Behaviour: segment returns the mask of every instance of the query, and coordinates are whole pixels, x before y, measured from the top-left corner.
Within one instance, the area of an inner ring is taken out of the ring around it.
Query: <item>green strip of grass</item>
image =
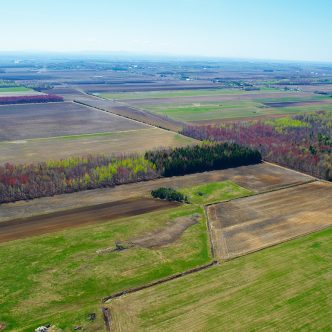
[[[33,91],[29,88],[23,87],[6,87],[4,88],[0,87],[0,93],[18,92],[20,92]]]

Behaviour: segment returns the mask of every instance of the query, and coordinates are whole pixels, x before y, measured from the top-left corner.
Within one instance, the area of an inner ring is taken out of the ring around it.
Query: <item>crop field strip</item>
[[[332,224],[332,185],[327,182],[316,181],[308,184],[302,184],[289,188],[282,189],[249,197],[237,199],[217,204],[211,205],[207,208],[208,219],[210,223],[212,241],[215,249],[216,258],[224,260],[236,257],[271,246],[290,239],[331,226]]]

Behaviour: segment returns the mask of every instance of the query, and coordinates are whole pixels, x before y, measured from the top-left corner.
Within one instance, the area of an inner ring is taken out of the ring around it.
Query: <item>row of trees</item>
[[[206,144],[181,148],[159,150],[148,152],[143,156],[138,155],[74,157],[60,160],[27,165],[16,165],[8,163],[0,167],[0,203],[31,199],[41,197],[90,189],[112,186],[127,183],[153,179],[162,176],[169,176],[178,175],[249,164],[260,162],[261,158],[259,152],[245,147],[241,147],[236,144],[211,144]]]
[[[264,159],[328,180],[332,180],[332,112],[315,112],[317,113],[296,115],[283,120],[278,119],[266,121],[249,121],[233,123],[227,123],[220,126],[189,126],[183,129],[183,134],[201,140],[208,140],[222,142],[235,142],[241,145],[259,150]]]
[[[18,96],[14,96],[0,97],[0,105],[14,104],[31,103],[36,103],[57,102],[62,102],[63,98],[59,96],[51,94],[46,94],[42,95],[36,95]]]
[[[155,164],[163,176],[171,176],[187,174],[227,168],[258,163],[261,162],[261,156],[259,152],[250,148],[240,146],[234,143],[207,143],[207,142],[201,145],[183,147],[164,150],[159,150],[146,152],[145,158]]]

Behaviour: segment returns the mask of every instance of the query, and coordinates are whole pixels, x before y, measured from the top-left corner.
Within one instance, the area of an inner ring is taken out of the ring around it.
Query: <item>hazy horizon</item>
[[[228,1],[178,0],[161,1],[143,0],[139,2],[130,0],[114,1],[98,0],[94,2],[84,1],[74,4],[64,0],[50,3],[39,0],[17,1],[3,3],[0,10],[1,16],[0,27],[4,32],[0,37],[0,53],[63,53],[67,54],[80,53],[124,53],[153,56],[228,59],[244,60],[289,61],[332,62],[332,45],[328,43],[327,32],[332,30],[332,3],[326,0],[310,1],[306,2],[295,0],[291,2],[284,0],[268,3],[262,0],[247,1],[243,0]]]

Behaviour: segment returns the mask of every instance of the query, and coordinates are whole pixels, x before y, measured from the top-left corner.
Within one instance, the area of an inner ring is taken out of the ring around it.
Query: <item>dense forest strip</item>
[[[76,157],[55,161],[51,161],[34,164],[6,164],[0,167],[0,203],[11,202],[55,195],[60,194],[92,189],[110,187],[117,185],[155,179],[162,176],[180,175],[254,164],[261,162],[261,156],[259,152],[236,144],[219,144],[214,143],[181,148],[163,149],[146,152],[145,156],[137,155],[107,156],[103,155],[97,156]]]

